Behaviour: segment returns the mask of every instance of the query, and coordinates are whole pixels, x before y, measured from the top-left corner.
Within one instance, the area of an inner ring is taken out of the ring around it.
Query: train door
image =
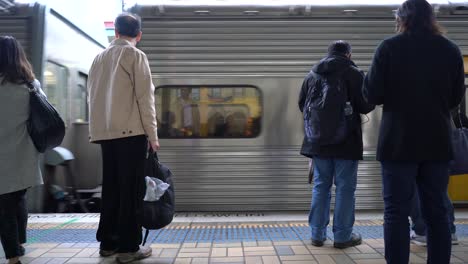
[[[72,120],[69,131],[70,147],[75,156],[74,165],[74,169],[75,175],[80,178],[76,182],[76,187],[79,189],[93,189],[100,185],[102,180],[101,173],[101,163],[95,161],[100,160],[100,152],[99,145],[95,144],[89,144],[89,137],[88,128],[89,114],[87,96],[88,96],[87,87],[87,83],[88,75],[81,71],[76,71],[74,82],[71,87],[72,113]]]
[[[454,203],[461,203],[465,204],[468,203],[468,192],[465,190],[468,190],[468,174],[463,175],[459,175],[450,177],[450,180],[448,189],[449,195],[453,202]],[[468,55],[465,55],[464,57],[465,79],[465,83],[468,87]],[[468,116],[468,111],[466,105],[468,101],[468,89],[465,96],[465,102],[464,106],[465,112],[465,116]]]

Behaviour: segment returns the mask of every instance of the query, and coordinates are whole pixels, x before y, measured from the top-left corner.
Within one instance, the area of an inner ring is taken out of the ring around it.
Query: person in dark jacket
[[[362,85],[364,76],[351,59],[351,46],[345,41],[336,41],[329,46],[328,55],[312,68],[312,72],[305,77],[299,97],[299,110],[303,111],[310,87],[315,83],[317,75],[322,76],[335,76],[332,78],[341,78],[345,85],[350,102],[353,109],[353,126],[343,143],[328,145],[321,145],[314,143],[306,136],[302,144],[301,154],[313,159],[314,173],[314,182],[312,202],[309,218],[312,235],[312,245],[321,246],[326,239],[326,229],[329,222],[331,188],[334,180],[336,187],[336,203],[334,213],[333,229],[334,237],[334,246],[338,248],[344,248],[361,244],[361,235],[353,233],[355,198],[355,192],[357,181],[357,173],[358,161],[363,159],[363,145],[360,113],[365,114],[373,110],[374,106],[367,103],[362,94]]]
[[[384,40],[376,50],[373,62],[365,81],[364,91],[370,103],[384,105],[377,151],[377,159],[381,161],[383,178],[383,195],[385,206],[384,221],[385,258],[389,264],[409,263],[409,223],[408,218],[411,208],[411,202],[417,186],[419,192],[422,212],[427,226],[428,254],[428,263],[446,264],[450,262],[451,242],[447,205],[443,202],[447,192],[449,163],[452,158],[450,110],[458,105],[465,94],[463,60],[459,49],[455,44],[444,37],[438,25],[431,5],[426,0],[408,0],[401,5],[396,13],[397,35]]]

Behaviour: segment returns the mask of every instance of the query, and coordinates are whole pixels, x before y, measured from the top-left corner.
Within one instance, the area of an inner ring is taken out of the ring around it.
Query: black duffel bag
[[[142,225],[146,230],[145,236],[143,241],[143,245],[145,244],[150,230],[155,230],[163,228],[172,222],[175,211],[175,200],[174,185],[171,171],[164,165],[160,163],[157,154],[150,150],[148,154],[145,166],[145,175],[150,177],[159,179],[164,182],[170,185],[168,189],[164,193],[159,200],[150,202],[146,201],[143,202],[143,214]]]
[[[61,144],[65,134],[65,126],[64,122],[57,111],[48,101],[45,95],[41,91],[39,81],[35,81],[32,83],[27,83],[29,90],[30,97],[29,101],[30,107],[29,117],[27,121],[27,130],[37,150],[41,153],[58,146]]]

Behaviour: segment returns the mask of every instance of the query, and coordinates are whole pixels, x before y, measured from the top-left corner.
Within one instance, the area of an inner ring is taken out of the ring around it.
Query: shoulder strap
[[[36,85],[37,84],[36,81],[25,81],[26,86],[27,86],[30,93],[37,92],[41,91],[40,90],[40,86]]]
[[[349,88],[347,84],[347,82],[343,83],[345,84],[345,90],[347,101],[351,102],[351,98],[350,93],[351,95]],[[340,72],[340,77],[344,75],[349,69],[347,66],[345,69]],[[353,68],[357,68],[357,67],[353,65],[348,65]]]

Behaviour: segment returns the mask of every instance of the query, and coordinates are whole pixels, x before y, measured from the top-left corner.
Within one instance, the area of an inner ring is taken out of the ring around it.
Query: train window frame
[[[180,97],[180,89],[183,88],[199,89],[204,88],[217,88],[221,90],[226,89],[226,90],[231,89],[232,93],[234,90],[234,88],[251,88],[255,90],[256,96],[258,98],[259,116],[258,129],[257,127],[256,133],[251,136],[246,136],[242,137],[238,136],[225,136],[221,137],[217,136],[172,136],[168,137],[164,136],[159,136],[160,138],[165,140],[180,139],[195,139],[199,140],[210,139],[218,139],[222,140],[237,139],[252,139],[257,138],[261,136],[263,132],[264,104],[264,99],[263,92],[261,88],[257,86],[249,84],[241,85],[243,84],[206,84],[208,85],[200,84],[196,85],[192,84],[188,85],[180,84],[173,84],[169,85],[162,85],[155,87],[154,95],[157,96],[157,91],[161,89],[178,89],[177,94]],[[158,127],[161,125],[160,120],[162,113],[157,111]],[[198,92],[197,100],[198,102],[200,99],[200,95]],[[235,97],[233,92],[233,99]],[[158,107],[156,104],[156,110]],[[217,97],[213,99],[218,99]],[[234,104],[237,106],[238,104]]]

